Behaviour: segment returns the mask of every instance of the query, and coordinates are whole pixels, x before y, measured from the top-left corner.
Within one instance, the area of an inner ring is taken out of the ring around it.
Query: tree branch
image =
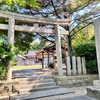
[[[79,6],[70,13],[71,14],[73,14],[73,12],[76,12],[83,9],[89,5],[90,4],[94,2],[96,0],[90,0],[88,1],[83,4]],[[85,6],[82,6],[83,5]]]
[[[72,37],[74,35],[72,34],[71,34],[79,25],[85,22],[86,24],[86,20],[87,21],[100,16],[100,15],[96,15],[95,17],[89,18],[80,22],[70,33]],[[88,21],[87,23],[89,23]]]
[[[58,14],[58,13],[55,6],[53,2],[53,0],[51,0],[52,5],[54,9],[54,11],[57,17],[60,18],[61,18]]]
[[[82,30],[94,22],[91,22],[89,23],[75,32],[73,33],[75,34],[71,35],[71,40],[73,36],[77,33]]]
[[[50,41],[47,37],[40,35],[42,34],[35,33],[38,35],[48,41],[52,43],[56,42],[51,40]]]

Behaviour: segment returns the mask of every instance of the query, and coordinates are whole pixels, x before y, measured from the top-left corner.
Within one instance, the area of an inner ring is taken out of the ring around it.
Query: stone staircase
[[[71,93],[75,92],[73,90],[66,88],[68,89],[60,87],[56,84],[56,83],[52,76],[48,76],[44,75],[45,76],[36,76],[27,78],[23,78],[15,79],[17,81],[18,79],[19,83],[16,88],[19,92],[20,93],[15,96],[12,96],[12,100],[27,100],[39,98],[44,97],[56,95],[58,95]]]
[[[28,92],[32,92],[44,90],[48,90],[52,89],[59,88],[59,87],[54,80],[52,76],[33,76],[35,77],[24,78],[20,78],[18,79],[19,83],[19,85],[17,85],[16,89],[21,93],[19,94],[23,94]]]

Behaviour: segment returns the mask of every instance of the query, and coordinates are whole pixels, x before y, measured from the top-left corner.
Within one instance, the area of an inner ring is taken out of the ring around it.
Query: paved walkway
[[[52,96],[43,98],[33,99],[36,100],[98,100],[93,98],[92,98],[86,95],[86,87],[88,86],[83,86],[79,87],[75,87],[71,88],[71,89],[75,90],[75,93],[73,93],[61,95]]]
[[[13,70],[13,73],[12,71],[14,78],[23,78],[30,77],[38,75],[38,76],[45,75],[52,75],[53,70],[47,69],[23,69],[19,70]]]

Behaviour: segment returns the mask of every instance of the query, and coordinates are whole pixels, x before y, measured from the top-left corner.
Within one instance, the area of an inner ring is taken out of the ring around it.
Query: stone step
[[[27,85],[40,83],[53,82],[54,82],[54,79],[38,79],[34,80],[26,80],[20,81],[19,79],[19,85]]]
[[[34,88],[29,89],[28,87],[28,89],[24,89],[20,90],[20,94],[24,94],[25,93],[38,91],[49,90],[59,88],[59,86],[55,85],[53,86],[47,86]]]
[[[88,87],[87,90],[87,95],[91,97],[96,98],[98,100],[100,100],[100,87],[96,86],[90,86],[92,87]]]
[[[42,91],[32,92],[29,94],[24,94],[13,97],[12,98],[12,99],[19,100],[28,100],[40,98],[45,97],[56,95],[67,94],[75,92],[74,91],[70,89],[62,88],[56,88],[58,89],[54,89]]]
[[[52,86],[56,85],[56,82],[44,82],[46,83],[41,83],[26,85],[28,84],[24,85],[19,85],[18,84],[17,89],[22,89],[20,90],[25,89],[30,89],[38,87],[48,86]]]
[[[54,77],[52,75],[46,76],[48,75],[43,75],[39,76],[35,75],[36,76],[31,76],[23,78],[18,78],[14,80],[21,80],[21,81],[25,80],[29,80],[32,81],[30,80],[41,79],[52,79]]]

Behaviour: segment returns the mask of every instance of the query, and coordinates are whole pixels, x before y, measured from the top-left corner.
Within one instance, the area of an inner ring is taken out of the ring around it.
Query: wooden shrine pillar
[[[44,69],[44,52],[42,52],[42,69]]]
[[[15,20],[13,18],[9,18],[9,22],[8,31],[8,42],[13,45],[14,43],[14,32]],[[8,68],[7,80],[11,80],[12,78],[12,66],[10,64]]]
[[[55,25],[55,37],[56,47],[57,61],[58,74],[61,76],[63,75],[62,60],[61,46],[60,35],[59,25]]]
[[[49,60],[49,51],[47,52],[48,56],[48,68],[50,63]]]

